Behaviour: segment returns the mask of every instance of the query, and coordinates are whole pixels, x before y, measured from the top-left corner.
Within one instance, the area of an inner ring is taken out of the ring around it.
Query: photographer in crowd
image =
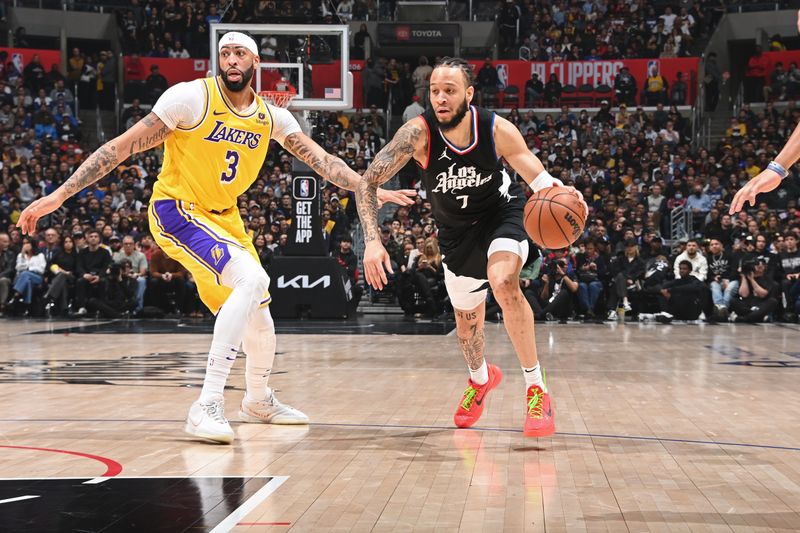
[[[741,267],[740,282],[738,296],[732,300],[730,318],[735,322],[759,323],[778,307],[778,300],[771,295],[777,288],[776,283],[766,275],[766,262],[761,258],[744,260]]]

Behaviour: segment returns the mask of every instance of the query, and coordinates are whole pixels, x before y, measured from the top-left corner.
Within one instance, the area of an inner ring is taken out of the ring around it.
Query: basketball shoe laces
[[[478,392],[476,388],[471,385],[464,391],[464,398],[461,405],[462,409],[469,411],[473,403]]]
[[[207,408],[207,412],[210,418],[216,422],[222,424],[227,424],[228,422],[224,415],[224,405],[223,400],[214,400],[209,404]]]
[[[542,395],[538,392],[534,392],[529,399],[528,404],[528,410],[529,414],[532,418],[541,419],[543,415],[542,408],[542,401],[541,403]]]

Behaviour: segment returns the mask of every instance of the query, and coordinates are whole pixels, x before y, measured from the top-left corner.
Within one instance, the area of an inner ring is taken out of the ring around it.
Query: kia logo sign
[[[324,275],[319,278],[312,281],[309,275],[298,275],[288,279],[282,274],[277,280],[277,288],[280,289],[290,288],[299,289],[311,289],[320,285],[324,288],[328,288],[331,283],[331,279],[330,275]]]
[[[411,35],[411,30],[409,26],[397,26],[395,32],[397,40],[401,40],[406,41],[410,39]]]

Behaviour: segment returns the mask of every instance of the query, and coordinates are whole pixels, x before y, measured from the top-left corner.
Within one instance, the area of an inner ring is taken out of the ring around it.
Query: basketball
[[[541,190],[531,196],[525,207],[524,214],[524,226],[531,239],[543,248],[554,249],[560,249],[569,246],[579,238],[583,231],[587,215],[584,205],[579,198],[577,193],[569,191],[563,187],[550,187]]]

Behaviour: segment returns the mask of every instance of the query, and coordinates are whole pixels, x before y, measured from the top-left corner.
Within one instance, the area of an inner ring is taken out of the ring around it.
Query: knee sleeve
[[[223,270],[221,279],[224,285],[234,289],[242,287],[254,294],[254,298],[261,298],[263,294],[268,291],[270,281],[268,276],[261,265],[247,252],[233,247],[229,247],[231,258]]]

